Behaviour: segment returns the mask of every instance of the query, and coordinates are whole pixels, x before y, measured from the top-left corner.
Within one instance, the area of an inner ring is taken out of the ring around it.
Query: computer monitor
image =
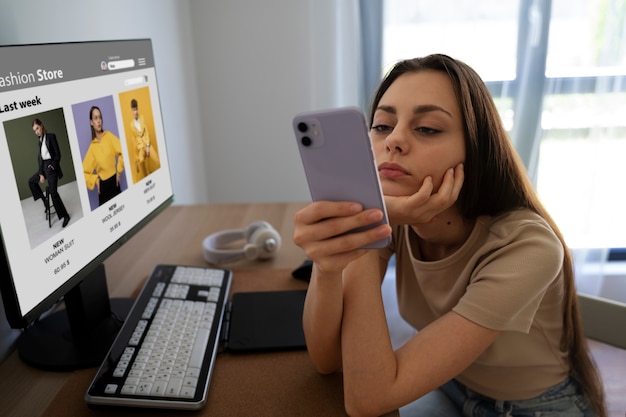
[[[0,289],[10,327],[23,329],[17,343],[20,357],[29,364],[45,369],[69,370],[100,365],[131,303],[110,303],[102,262],[173,201],[173,195],[151,40],[141,39],[106,41],[0,46],[0,177],[2,181],[0,212]],[[65,308],[51,313],[62,300]]]

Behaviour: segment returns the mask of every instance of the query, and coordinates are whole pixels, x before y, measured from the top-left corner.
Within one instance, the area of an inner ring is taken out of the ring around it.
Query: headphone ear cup
[[[255,221],[247,227],[245,235],[246,240],[247,240],[249,244],[254,242],[253,236],[256,231],[263,229],[272,229],[272,227],[268,222],[264,221]]]
[[[258,222],[250,226],[249,231],[254,225],[254,229],[250,235],[247,246],[253,246],[258,249],[255,258],[264,259],[270,258],[280,249],[281,243],[281,238],[278,232],[267,222]]]
[[[254,244],[248,243],[244,246],[243,250],[243,254],[246,260],[252,260],[256,259],[259,255],[259,248]]]

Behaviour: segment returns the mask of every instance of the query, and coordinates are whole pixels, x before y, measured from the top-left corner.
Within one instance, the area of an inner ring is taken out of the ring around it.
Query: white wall
[[[358,44],[355,40],[356,28],[352,15],[356,1],[314,0],[268,0],[260,2],[245,0],[231,0],[219,3],[200,0],[191,0],[192,31],[199,79],[198,84],[202,117],[202,137],[207,163],[209,197],[212,202],[283,201],[304,201],[310,198],[291,125],[292,117],[299,112],[342,105],[357,105],[358,67]]]

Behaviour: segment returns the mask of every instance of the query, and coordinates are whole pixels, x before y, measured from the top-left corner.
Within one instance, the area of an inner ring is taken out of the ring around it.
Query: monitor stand
[[[64,297],[65,309],[54,312],[25,329],[17,342],[18,354],[25,363],[40,369],[56,371],[69,371],[100,366],[117,334],[133,303],[134,299],[109,299],[104,266],[101,264],[80,283],[70,290]]]

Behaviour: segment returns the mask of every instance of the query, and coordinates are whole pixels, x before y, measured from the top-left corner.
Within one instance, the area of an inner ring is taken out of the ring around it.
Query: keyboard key
[[[107,394],[115,394],[116,390],[117,390],[118,386],[117,384],[107,384],[104,391]]]
[[[166,390],[166,396],[173,397],[177,397],[179,396],[182,385],[183,380],[179,378],[173,378],[169,380]]]

